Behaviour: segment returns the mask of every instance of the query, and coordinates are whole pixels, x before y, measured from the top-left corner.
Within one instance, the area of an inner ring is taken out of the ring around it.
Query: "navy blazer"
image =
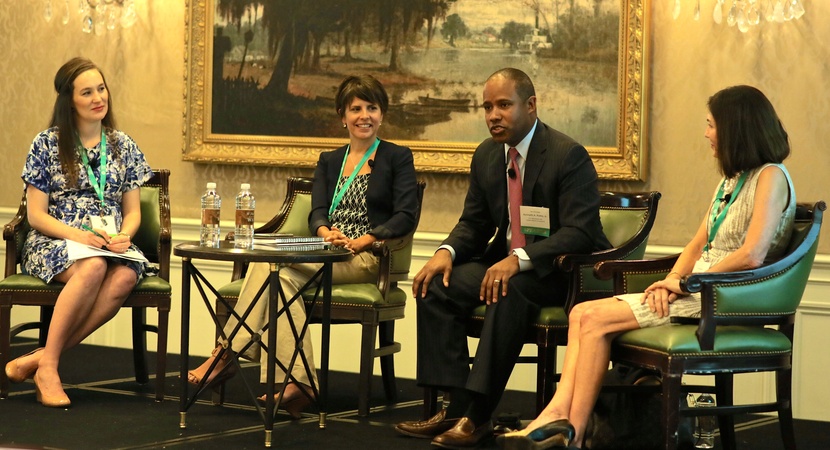
[[[367,213],[371,227],[370,234],[379,239],[385,239],[406,235],[415,229],[418,204],[417,194],[418,190],[412,153],[409,148],[381,140],[375,153],[367,190]],[[321,153],[316,167],[312,192],[312,209],[309,216],[309,227],[312,235],[316,235],[316,230],[321,226],[332,227],[328,215],[347,147],[343,146],[335,150]]]
[[[612,247],[603,232],[599,214],[600,197],[597,185],[597,173],[586,149],[568,136],[538,121],[529,147],[523,181],[523,204],[547,208],[550,213],[550,237],[527,235],[526,251],[538,276],[543,277],[553,272],[555,257],[568,253],[588,253]],[[456,252],[455,264],[462,263],[479,256],[490,264],[507,257],[506,234],[508,220],[505,152],[503,145],[488,138],[475,149],[471,165],[469,188],[460,220],[443,244],[450,245]]]

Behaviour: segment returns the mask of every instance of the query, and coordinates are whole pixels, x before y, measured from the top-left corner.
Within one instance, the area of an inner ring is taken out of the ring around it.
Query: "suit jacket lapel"
[[[532,197],[533,187],[536,183],[541,172],[544,162],[546,150],[544,135],[545,131],[544,125],[539,121],[529,147],[523,180],[523,205],[533,205]]]
[[[533,189],[543,168],[547,149],[545,144],[547,140],[544,135],[546,134],[546,129],[540,120],[537,124],[536,130],[529,146],[525,168],[522,187],[522,200],[523,205],[533,206]],[[526,239],[528,243],[536,242],[537,236],[533,235],[526,235]]]

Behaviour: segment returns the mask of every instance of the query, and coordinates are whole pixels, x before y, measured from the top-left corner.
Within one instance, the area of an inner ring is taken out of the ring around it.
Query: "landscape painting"
[[[384,118],[381,137],[413,148],[419,171],[467,172],[474,147],[488,135],[480,102],[486,76],[503,67],[515,67],[526,72],[535,83],[539,118],[587,146],[602,178],[639,180],[646,176],[643,164],[645,120],[642,110],[645,95],[647,11],[640,0],[352,0],[209,0],[189,5],[185,159],[205,162],[313,167],[320,151],[343,145],[348,139],[333,105],[336,88],[346,75],[371,74],[382,82],[390,95],[390,107]]]

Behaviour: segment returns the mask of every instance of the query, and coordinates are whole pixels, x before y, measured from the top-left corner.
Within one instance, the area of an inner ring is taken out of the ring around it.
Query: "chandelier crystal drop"
[[[737,27],[743,34],[762,22],[762,18],[768,23],[782,23],[799,19],[806,13],[803,4],[804,0],[714,0],[712,17],[715,23],[719,25],[724,22],[731,27]],[[678,19],[684,12],[680,0],[669,0],[673,19]],[[694,0],[693,20],[700,21],[701,0]],[[691,3],[682,2],[687,6]]]
[[[128,28],[134,25],[137,21],[134,0],[43,0],[43,15],[46,22],[50,23],[55,15],[60,15],[62,24],[67,26],[71,21],[76,20],[82,32],[100,36],[119,27]],[[74,11],[75,19],[70,17]]]

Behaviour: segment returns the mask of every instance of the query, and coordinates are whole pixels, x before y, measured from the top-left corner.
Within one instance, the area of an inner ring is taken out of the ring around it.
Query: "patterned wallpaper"
[[[744,35],[734,28],[713,24],[710,12],[716,0],[700,0],[705,13],[699,22],[693,20],[690,9],[676,21],[671,18],[670,1],[652,1],[651,84],[649,118],[650,174],[647,182],[602,182],[602,190],[660,190],[664,195],[650,243],[661,245],[683,245],[696,230],[719,176],[703,136],[708,96],[727,85],[754,84],[770,96],[791,136],[794,155],[787,161],[800,201],[830,200],[830,177],[823,176],[830,164],[830,152],[825,151],[822,144],[830,141],[830,98],[823,89],[830,76],[830,2],[804,0],[807,13],[801,20],[783,24],[764,23]],[[4,38],[0,47],[0,103],[0,120],[7,130],[0,135],[0,206],[16,207],[21,194],[20,172],[32,137],[47,125],[54,99],[52,80],[57,67],[74,55],[89,56],[105,70],[120,127],[137,141],[153,167],[166,167],[172,171],[171,197],[174,217],[198,219],[198,197],[207,181],[216,181],[229,205],[240,182],[250,182],[259,201],[257,221],[263,221],[282,204],[286,176],[312,174],[308,169],[199,164],[181,161],[182,148],[185,8],[183,1],[136,0],[139,20],[134,27],[100,36],[80,32],[80,25],[44,21],[40,2],[0,2],[0,29]],[[427,183],[426,200],[419,231],[449,232],[459,216],[466,190],[466,175],[419,174]],[[821,253],[830,253],[830,241],[825,227]],[[230,205],[222,218],[231,219]]]

